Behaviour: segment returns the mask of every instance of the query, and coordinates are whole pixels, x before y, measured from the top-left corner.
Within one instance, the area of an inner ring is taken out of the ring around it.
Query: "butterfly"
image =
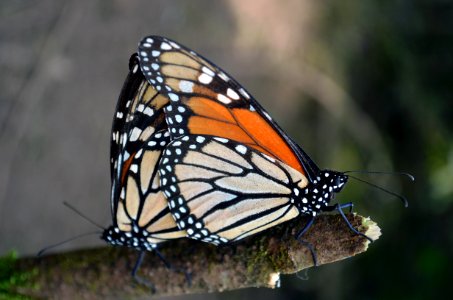
[[[339,210],[350,229],[362,236],[349,222],[341,209],[352,208],[352,203],[329,205],[335,194],[341,191],[348,179],[348,174],[330,170],[321,170],[303,150],[281,128],[255,99],[231,76],[202,56],[182,45],[165,37],[148,36],[139,43],[138,55],[140,67],[145,78],[159,93],[170,100],[164,111],[171,138],[160,160],[159,169],[161,187],[168,201],[169,208],[179,228],[186,231],[188,237],[217,245],[234,242],[301,215],[309,216],[308,224],[298,233],[298,239],[306,232],[318,214],[325,211]]]
[[[184,237],[186,233],[177,226],[167,204],[167,200],[161,190],[160,183],[160,178],[157,168],[162,152],[170,141],[170,136],[164,116],[163,109],[169,101],[165,96],[159,93],[146,80],[140,70],[137,55],[135,54],[130,57],[129,73],[119,97],[112,125],[111,148],[110,162],[112,187],[111,194],[111,205],[113,225],[104,230],[101,238],[110,244],[118,246],[126,246],[139,250],[141,254],[132,273],[133,277],[143,282],[136,274],[146,251],[154,251],[163,260],[166,265],[170,266],[157,249],[157,245],[163,242]]]

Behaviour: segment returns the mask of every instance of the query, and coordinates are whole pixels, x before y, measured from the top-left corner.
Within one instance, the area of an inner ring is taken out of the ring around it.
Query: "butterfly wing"
[[[253,148],[262,153],[278,159],[306,176],[311,180],[319,170],[314,163],[310,166],[303,165],[308,158],[271,118],[268,114],[259,104],[244,88],[225,72],[195,52],[169,39],[156,36],[151,36],[143,39],[139,45],[138,56],[140,60],[140,67],[146,79],[161,93],[165,95],[171,100],[170,105],[166,108],[167,122],[173,139],[186,135],[211,135],[226,138]]]
[[[163,151],[170,139],[167,129],[153,134],[144,146],[135,154],[127,171],[125,181],[122,187],[118,201],[116,215],[116,224],[121,231],[126,232],[145,232],[147,242],[155,244],[166,240],[183,237],[185,236],[185,232],[179,230],[170,212],[167,201],[160,188],[160,178],[157,170],[157,166]]]
[[[159,167],[159,172],[161,176],[161,186],[168,200],[170,209],[179,227],[186,230],[189,237],[217,244],[235,241],[291,219],[299,215],[299,211],[294,204],[295,200],[307,184],[307,179],[298,171],[280,161],[258,151],[254,148],[228,139],[204,135],[188,135],[171,142],[164,151]]]
[[[185,236],[185,232],[179,230],[168,208],[167,202],[160,188],[157,167],[163,150],[169,141],[170,137],[164,116],[163,107],[168,103],[168,99],[161,95],[149,84],[140,71],[136,54],[130,58],[130,72],[127,78],[118,102],[112,127],[111,158],[112,192],[111,197],[113,221],[113,226],[104,232],[104,238],[111,243],[133,247],[140,249],[151,250],[158,243],[166,240]]]
[[[168,103],[168,99],[156,91],[153,86],[149,84],[140,71],[136,54],[131,56],[129,65],[130,71],[120,95],[114,117],[112,127],[111,152],[110,156],[112,188],[111,196],[112,204],[112,213],[116,211],[116,199],[118,199],[121,188],[124,185],[127,172],[134,156],[155,132],[167,128],[163,111],[163,106]]]

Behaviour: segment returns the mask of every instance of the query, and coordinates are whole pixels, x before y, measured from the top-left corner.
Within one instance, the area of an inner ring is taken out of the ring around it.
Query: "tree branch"
[[[218,247],[187,239],[183,239],[163,244],[160,251],[175,268],[184,268],[192,274],[192,285],[188,286],[184,274],[168,270],[154,253],[147,254],[139,271],[141,277],[153,283],[156,288],[155,296],[201,293],[230,290],[248,287],[277,287],[279,282],[279,274],[291,274],[314,265],[308,248],[295,240],[294,236],[307,221],[305,217],[283,224],[231,246]],[[0,295],[24,295],[34,298],[81,298],[85,299],[118,297],[129,298],[152,294],[148,287],[136,283],[129,275],[139,254],[135,250],[122,248],[104,247],[98,249],[77,251],[41,257],[16,259],[9,257],[0,259]],[[314,224],[304,237],[315,249],[319,265],[325,264],[344,259],[366,251],[369,242],[364,238],[352,233],[339,215],[322,215],[317,217]],[[373,221],[358,215],[348,214],[348,218],[353,226],[373,239],[378,239],[381,230]]]

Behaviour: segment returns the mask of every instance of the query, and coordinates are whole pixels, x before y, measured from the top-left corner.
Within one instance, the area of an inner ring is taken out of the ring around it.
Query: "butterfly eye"
[[[341,174],[336,174],[335,176],[334,183],[334,187],[333,191],[336,193],[340,192],[344,186],[347,181],[347,177]]]

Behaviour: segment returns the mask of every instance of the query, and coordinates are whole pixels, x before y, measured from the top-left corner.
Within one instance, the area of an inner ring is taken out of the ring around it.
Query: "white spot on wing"
[[[225,81],[229,81],[230,80],[228,76],[224,73],[223,72],[220,72],[219,71],[218,76]]]
[[[152,116],[154,114],[154,110],[149,107],[148,107],[144,110],[144,114],[149,115],[147,116]]]
[[[217,97],[217,99],[221,102],[225,104],[228,104],[232,102],[231,99],[222,94],[218,94]]]
[[[222,143],[226,143],[230,140],[224,138],[216,137],[214,137],[214,139]]]
[[[143,131],[139,128],[135,127],[134,128],[131,133],[130,136],[129,140],[132,141],[136,141],[139,137],[142,132]]]
[[[198,78],[199,82],[204,84],[208,84],[212,81],[213,77],[205,73],[202,73]]]
[[[164,42],[163,41],[160,48],[163,50],[171,50],[172,48],[168,43]]]
[[[238,145],[235,147],[236,151],[237,151],[242,154],[244,155],[245,153],[246,155],[247,149],[245,146],[241,145]]]
[[[170,45],[177,49],[180,49],[180,46],[174,42],[172,41],[168,42],[170,43]]]
[[[266,112],[264,110],[263,113],[268,120],[272,120],[271,116]]]
[[[184,80],[181,80],[179,83],[179,87],[182,92],[188,93],[192,93],[193,91],[193,82]]]
[[[170,100],[174,101],[178,101],[179,100],[179,96],[173,93],[169,93],[168,96],[170,99]]]
[[[125,151],[123,157],[123,161],[127,161],[125,160],[129,159],[130,155],[129,152]]]
[[[134,173],[137,173],[138,171],[138,165],[137,164],[133,164],[130,166],[130,170]]]
[[[239,100],[240,98],[238,94],[233,90],[230,88],[228,88],[227,91],[227,96],[235,100]]]
[[[213,77],[214,75],[215,77],[215,74],[212,70],[205,66],[203,66],[202,69],[203,72]]]
[[[270,161],[274,163],[276,162],[274,158],[270,157],[270,156],[263,153],[262,152],[263,157],[264,157]]]
[[[242,88],[240,88],[239,91],[245,98],[250,99],[250,97],[248,93]]]

